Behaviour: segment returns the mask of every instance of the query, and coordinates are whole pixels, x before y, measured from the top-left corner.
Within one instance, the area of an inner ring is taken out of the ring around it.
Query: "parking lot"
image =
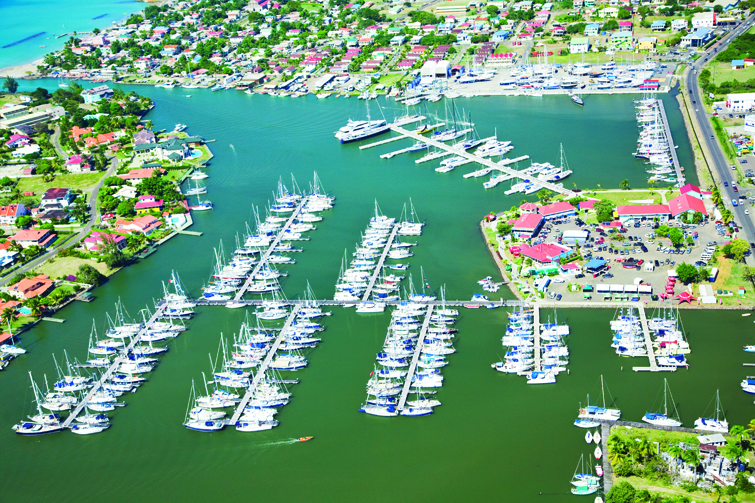
[[[691,246],[674,247],[668,238],[658,238],[654,236],[655,222],[645,222],[618,228],[605,227],[595,224],[586,224],[577,217],[547,223],[532,243],[559,242],[560,235],[569,230],[589,230],[589,237],[586,243],[578,245],[584,260],[598,259],[606,261],[606,266],[595,273],[585,271],[581,274],[561,274],[552,278],[546,290],[548,297],[555,298],[560,294],[565,301],[579,301],[584,299],[583,291],[567,291],[568,284],[591,285],[594,289],[599,283],[629,285],[637,285],[640,278],[642,284],[653,286],[653,294],[663,293],[670,271],[674,270],[676,265],[683,262],[701,267],[707,265],[715,249],[730,241],[738,229],[735,224],[729,227],[711,220],[705,221],[697,225],[672,221],[665,224],[671,227],[680,227],[686,236],[694,238]],[[601,300],[604,295],[592,293],[593,300]],[[683,286],[677,286],[677,293],[681,293]],[[578,247],[573,244],[565,244],[573,249]],[[645,295],[646,300],[650,301],[652,297]]]

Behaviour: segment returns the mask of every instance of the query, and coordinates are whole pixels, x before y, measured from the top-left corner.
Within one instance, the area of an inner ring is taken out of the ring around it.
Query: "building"
[[[699,47],[703,46],[712,39],[713,35],[712,29],[706,28],[698,28],[695,32],[683,36],[680,45],[684,47]]]
[[[89,164],[87,159],[85,155],[76,154],[71,156],[65,163],[66,168],[72,173],[81,173],[93,171],[93,167]]]
[[[70,188],[51,188],[46,191],[41,200],[40,207],[54,206],[67,207],[74,201],[75,195]]]
[[[672,217],[678,220],[686,217],[691,218],[696,211],[706,216],[708,215],[702,197],[695,197],[689,193],[687,193],[670,200],[668,204]]]
[[[726,107],[735,112],[751,111],[755,103],[755,93],[740,93],[738,94],[727,94]]]
[[[744,131],[750,133],[755,133],[755,115],[754,115],[749,114],[745,116],[744,123]]]
[[[47,247],[55,241],[58,236],[54,233],[47,229],[28,229],[19,231],[8,239],[15,242],[25,248],[31,246]]]
[[[657,40],[656,37],[645,37],[640,39],[639,39],[636,45],[636,49],[642,51],[655,52],[656,44]]]
[[[699,187],[692,184],[686,184],[685,186],[681,187],[680,192],[681,195],[689,195],[695,197],[699,199],[703,199],[702,191]]]
[[[627,49],[632,49],[633,36],[631,31],[619,31],[611,33],[611,43],[615,48],[620,49],[624,48]]]
[[[30,141],[29,137],[25,135],[16,134],[12,134],[9,139],[9,140],[5,142],[5,145],[10,148],[16,148],[24,146],[29,145]]]
[[[693,15],[691,22],[693,28],[712,28],[716,26],[716,13],[713,11],[706,11],[704,12],[699,12]]]
[[[570,54],[586,53],[590,50],[589,37],[576,37],[571,39],[569,47]]]
[[[520,252],[523,256],[531,259],[535,263],[541,265],[554,265],[558,264],[560,258],[569,256],[572,252],[570,248],[561,245],[541,243],[533,246],[529,246],[525,244],[520,246]]]
[[[27,215],[29,214],[29,210],[25,206],[24,204],[21,203],[17,204],[10,204],[6,206],[0,206],[0,225],[13,225],[17,217]]]
[[[583,34],[584,33],[585,36],[597,36],[599,32],[600,25],[597,23],[590,23],[585,26]]]
[[[678,19],[675,19],[671,21],[671,26],[672,30],[676,31],[680,31],[688,28],[688,23],[686,19],[682,18]]]
[[[21,146],[12,151],[12,157],[17,158],[21,158],[27,155],[39,154],[41,150],[38,144],[33,144],[29,145]]]
[[[96,103],[102,99],[108,99],[113,96],[113,92],[107,85],[103,85],[82,91],[81,96],[83,97],[86,104]]]
[[[667,205],[659,204],[649,204],[647,205],[640,205],[618,206],[616,210],[619,220],[622,224],[631,223],[637,223],[648,220],[664,222],[669,220],[671,213]]]
[[[577,243],[581,244],[586,243],[589,237],[589,231],[577,230],[568,230],[563,233],[561,239],[561,243]]]
[[[631,33],[633,30],[633,25],[632,21],[627,20],[625,21],[619,21],[619,32],[627,32]]]
[[[157,200],[154,195],[143,195],[138,197],[138,201],[135,205],[135,211],[137,215],[141,215],[153,211],[158,211],[162,210],[163,204],[163,200]]]
[[[545,220],[550,220],[573,216],[576,216],[576,208],[567,202],[558,202],[539,207],[537,212],[542,215]]]
[[[115,222],[117,232],[131,233],[132,232],[140,232],[147,236],[151,235],[161,224],[157,218],[149,215],[145,215],[136,218],[132,221],[126,220],[119,220]]]
[[[28,298],[39,297],[43,297],[52,291],[55,287],[55,282],[46,275],[39,275],[32,278],[25,278],[7,289],[9,293],[14,294],[18,297]]]
[[[543,226],[544,220],[542,216],[536,213],[523,213],[520,218],[513,222],[512,233],[515,237],[522,239],[529,239],[536,235]]]
[[[666,30],[666,21],[662,20],[656,20],[658,21],[653,21],[651,24],[651,30],[657,32],[662,32]]]
[[[121,235],[105,233],[94,231],[91,235],[84,239],[84,245],[88,251],[99,251],[101,245],[110,242],[114,243],[117,249],[122,250],[126,248],[127,244],[127,238]]]

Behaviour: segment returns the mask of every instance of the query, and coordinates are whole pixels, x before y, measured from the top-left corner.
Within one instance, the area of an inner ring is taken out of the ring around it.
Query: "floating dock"
[[[685,179],[680,166],[668,121],[663,101],[659,99],[656,99],[662,119],[668,145],[674,168],[676,172],[678,186],[680,187],[684,185]]]
[[[404,384],[398,405],[398,409],[399,411],[403,410],[412,384],[412,380],[418,363],[419,357],[423,348],[425,338],[431,319],[434,308],[434,304],[430,304],[427,309],[424,321],[417,342],[415,350]]]
[[[534,305],[533,321],[534,333],[533,331],[534,349],[534,372],[542,372],[541,346],[541,340],[540,333],[541,335],[540,318],[540,308],[538,304]]]
[[[295,304],[286,320],[284,325],[262,363],[254,376],[253,380],[242,399],[239,403],[232,417],[226,424],[232,426],[236,424],[246,408],[247,405],[265,374],[276,353],[278,348],[287,335],[287,332],[297,315],[300,308],[300,304]]]
[[[477,177],[485,176],[495,170],[507,173],[510,176],[506,180],[513,178],[522,178],[532,175],[527,175],[523,173],[516,175],[512,174],[493,166],[489,166],[479,170],[463,175],[464,178]],[[527,154],[513,159],[505,159],[495,164],[501,166],[505,166],[519,162],[530,158]]]
[[[632,367],[635,372],[645,371],[654,372],[666,371],[671,372],[676,371],[676,367],[672,367],[658,366],[654,351],[646,316],[645,310],[643,306],[639,306],[638,308],[641,324],[649,361],[649,367]]]
[[[394,222],[392,231],[384,248],[377,265],[371,277],[368,285],[362,298],[362,301],[367,301],[374,287],[374,285],[382,270],[384,263],[394,241],[399,229],[399,224],[395,223]]]

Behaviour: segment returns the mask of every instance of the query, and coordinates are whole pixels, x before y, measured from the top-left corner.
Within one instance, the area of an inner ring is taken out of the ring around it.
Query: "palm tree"
[[[740,460],[745,454],[744,450],[737,442],[732,439],[727,440],[727,445],[723,446],[721,450],[723,451],[724,455],[728,458],[733,462]]]
[[[626,458],[628,453],[629,447],[627,443],[623,438],[616,434],[612,434],[607,440],[608,454],[609,460],[613,465],[617,465],[623,462]]]
[[[39,317],[42,313],[43,305],[42,300],[38,297],[32,297],[23,301],[23,305],[28,308],[31,312],[32,316]]]
[[[733,215],[731,211],[725,208],[721,210],[721,216],[724,223],[728,223],[733,219]]]
[[[9,325],[16,320],[18,316],[16,310],[11,307],[5,307],[0,315],[0,318],[4,323]]]
[[[683,451],[683,458],[686,463],[690,465],[696,470],[701,461],[701,457],[698,449],[691,449]]]
[[[754,419],[750,421],[750,422],[747,426],[747,431],[750,436],[754,436],[752,435],[755,434],[755,419]]]

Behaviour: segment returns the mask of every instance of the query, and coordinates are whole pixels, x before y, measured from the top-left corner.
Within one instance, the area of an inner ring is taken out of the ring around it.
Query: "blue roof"
[[[665,27],[666,21],[660,20],[656,20],[658,21],[653,21],[651,27]]]
[[[707,37],[712,31],[711,29],[707,28],[699,28],[695,31],[687,37],[703,38]]]
[[[587,262],[584,266],[584,268],[589,269],[595,269],[603,266],[607,263],[606,262],[605,260],[597,259],[591,259],[591,260]]]
[[[742,59],[739,59],[735,60],[731,60],[731,64],[734,65],[740,66],[744,66],[744,60]]]
[[[599,23],[590,23],[585,26],[585,29],[589,28],[593,28],[597,29],[600,27]]]

